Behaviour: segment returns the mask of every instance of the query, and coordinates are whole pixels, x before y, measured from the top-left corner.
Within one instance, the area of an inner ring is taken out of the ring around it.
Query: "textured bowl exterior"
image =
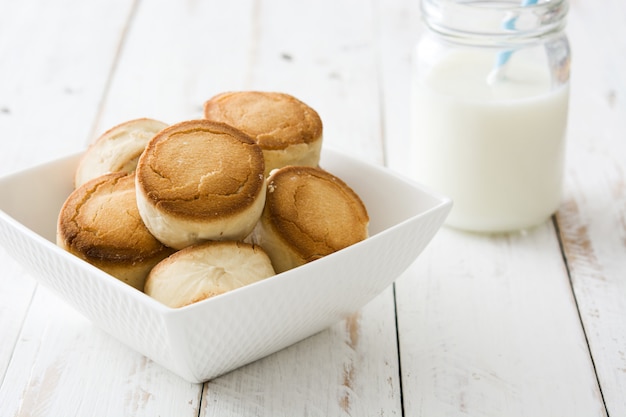
[[[442,225],[451,207],[451,201],[377,166],[358,161],[331,150],[323,150],[321,166],[341,178],[361,196],[370,214],[370,237],[364,241],[314,262],[231,292],[179,309],[171,309],[55,246],[56,219],[61,206],[71,191],[73,174],[80,155],[75,155],[15,174],[0,178],[0,244],[41,283],[54,290],[66,301],[98,326],[132,348],[190,382],[203,382],[279,350],[320,331],[360,309],[399,277],[418,256]]]

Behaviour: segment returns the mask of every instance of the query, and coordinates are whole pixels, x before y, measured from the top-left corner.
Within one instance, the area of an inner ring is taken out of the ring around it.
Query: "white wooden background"
[[[555,219],[524,235],[479,236],[443,228],[417,262],[397,283],[352,317],[296,345],[205,384],[188,384],[106,335],[28,276],[4,251],[0,249],[0,416],[612,416],[626,416],[626,3],[622,0],[572,0],[568,23],[573,52],[572,88],[565,198]],[[202,103],[215,93],[235,89],[277,90],[294,94],[318,110],[324,123],[325,144],[401,172],[409,172],[409,58],[420,28],[418,0],[323,0],[304,2],[281,0],[188,1],[127,0],[0,0],[0,176],[83,149],[98,133],[121,121],[144,116],[172,122],[201,116]]]

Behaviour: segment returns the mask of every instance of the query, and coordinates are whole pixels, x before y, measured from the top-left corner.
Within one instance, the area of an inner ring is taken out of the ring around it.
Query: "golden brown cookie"
[[[308,105],[292,96],[284,93],[255,91],[240,91],[219,94],[206,101],[204,107],[204,114],[206,119],[223,122],[233,126],[243,131],[253,138],[263,151],[265,157],[266,175],[273,169],[289,165],[318,166],[322,144],[323,129],[322,122],[317,112]]]
[[[244,238],[254,227],[263,209],[266,191],[264,184],[264,159],[260,147],[246,134],[226,124],[205,120],[193,120],[175,124],[161,131],[150,141],[140,159],[136,171],[137,202],[141,216],[151,233],[167,246],[178,249],[207,240],[239,240]]]
[[[154,237],[145,226],[138,212],[135,196],[135,180],[133,174],[119,173],[110,173],[87,182],[75,190],[68,198],[63,206],[58,218],[57,233],[57,244],[71,253],[138,289],[143,290],[144,282],[148,273],[153,266],[173,252]]]
[[[365,239],[368,235],[369,218],[365,207],[357,194],[339,178],[320,168],[289,166],[273,171],[267,181],[267,190],[266,204],[260,220],[250,237],[253,242],[263,247],[271,258],[275,271],[279,273],[323,257]]]

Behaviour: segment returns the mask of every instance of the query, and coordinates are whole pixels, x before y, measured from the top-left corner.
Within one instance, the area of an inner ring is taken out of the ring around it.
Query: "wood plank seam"
[[[400,335],[398,323],[398,306],[396,294],[396,283],[393,283],[393,300],[394,316],[396,333],[396,343],[398,363],[398,376],[400,403],[400,408],[401,416],[405,416],[404,397],[402,367],[402,356],[400,350]]]
[[[39,287],[39,283],[35,283],[35,286],[32,291],[29,298],[28,305],[26,309],[27,313],[23,315],[19,324],[20,331],[17,336],[14,340],[11,350],[11,354],[8,361],[8,365],[5,369],[0,379],[0,391],[4,385],[7,372],[9,367],[13,362],[13,358],[15,354],[17,345],[21,337],[24,327],[25,322],[32,305],[34,297]]]
[[[86,146],[95,139],[100,123],[112,82],[117,72],[118,65],[130,30],[137,15],[137,11],[141,0],[134,0],[121,33],[120,37],[111,65],[100,99],[97,105],[95,117],[85,144]]]
[[[556,232],[556,235],[564,265],[568,278],[571,295],[575,304],[585,341],[588,351],[594,374],[606,416],[610,417],[604,395],[603,389],[599,377],[593,353],[590,345],[586,327],[583,321],[577,297],[573,287],[572,275],[565,250],[561,230],[556,215],[552,215],[552,222]]]

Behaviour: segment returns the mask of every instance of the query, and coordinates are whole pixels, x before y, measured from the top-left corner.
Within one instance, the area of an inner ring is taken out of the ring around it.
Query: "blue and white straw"
[[[496,59],[496,62],[494,67],[488,76],[487,80],[490,85],[497,80],[501,78],[503,68],[510,58],[513,53],[514,52],[511,50],[500,51]],[[503,28],[507,30],[515,30],[515,25],[517,20],[519,16],[515,15],[506,20],[503,24]],[[536,4],[539,0],[522,0],[521,6],[524,7],[530,6]]]

